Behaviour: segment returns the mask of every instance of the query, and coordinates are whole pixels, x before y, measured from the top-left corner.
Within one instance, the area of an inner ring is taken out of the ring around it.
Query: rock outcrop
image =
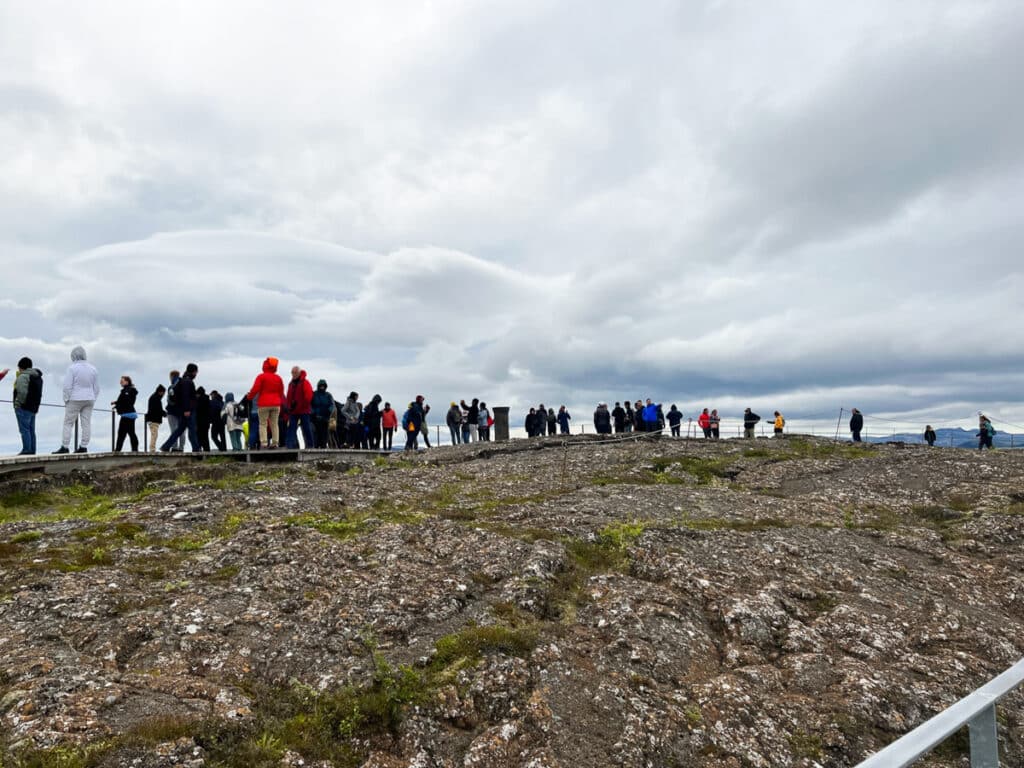
[[[842,445],[812,440],[598,442],[592,438],[473,445],[372,459],[343,456],[294,467],[205,463],[187,470],[152,467],[62,479],[7,481],[0,494],[0,766],[364,766],[368,768],[538,768],[704,766],[715,768],[850,767],[1016,662],[1024,649],[1024,453]],[[999,710],[1005,764],[1024,765],[1023,695],[1017,692]],[[965,739],[957,736],[920,765],[965,766]]]

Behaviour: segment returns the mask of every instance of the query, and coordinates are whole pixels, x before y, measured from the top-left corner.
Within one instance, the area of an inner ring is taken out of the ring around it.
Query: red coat
[[[304,370],[300,372],[298,379],[292,379],[289,383],[287,397],[287,401],[289,404],[290,415],[294,416],[307,415],[311,414],[311,404],[313,392],[312,386],[307,379],[307,374]]]
[[[698,424],[701,429],[706,429],[710,428],[710,415],[706,413],[701,413],[698,418]]]
[[[276,362],[272,362],[271,357],[263,362],[263,373],[257,376],[251,389],[246,397],[250,400],[259,397],[258,407],[281,407],[284,403],[284,385],[282,379],[276,374],[277,367]]]
[[[397,412],[392,408],[381,412],[382,422],[383,428],[394,428],[398,426],[398,421]]]

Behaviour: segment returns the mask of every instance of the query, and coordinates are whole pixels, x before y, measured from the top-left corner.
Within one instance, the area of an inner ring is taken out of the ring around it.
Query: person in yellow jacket
[[[783,416],[778,410],[773,413],[775,417],[774,422],[774,437],[782,437],[785,423],[785,420]]]

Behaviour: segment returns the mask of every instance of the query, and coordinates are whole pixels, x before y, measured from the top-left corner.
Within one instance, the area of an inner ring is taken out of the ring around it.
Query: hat
[[[416,398],[416,402],[421,402],[424,400],[424,396],[422,395],[417,395]]]
[[[457,405],[458,404],[454,401],[451,401],[450,405],[453,407]]]

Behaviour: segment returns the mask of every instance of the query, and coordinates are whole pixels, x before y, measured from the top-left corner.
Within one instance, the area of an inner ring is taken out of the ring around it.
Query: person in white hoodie
[[[95,401],[99,395],[98,374],[96,368],[86,361],[86,353],[83,347],[77,345],[71,352],[72,363],[67,370],[63,383],[63,397],[65,404],[65,414],[63,427],[61,448],[53,453],[58,454],[69,454],[69,446],[75,421],[81,420],[81,435],[80,446],[76,449],[75,453],[86,453],[91,438],[91,418]]]

